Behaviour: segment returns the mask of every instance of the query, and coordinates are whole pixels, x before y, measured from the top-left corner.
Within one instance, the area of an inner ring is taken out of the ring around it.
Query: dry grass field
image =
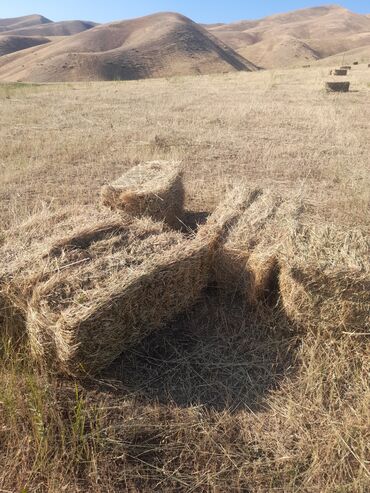
[[[328,329],[300,331],[275,307],[248,308],[236,294],[223,295],[210,287],[199,305],[144,341],[96,377],[77,380],[63,379],[41,372],[32,365],[25,340],[9,340],[9,327],[0,327],[0,492],[43,492],[251,492],[365,493],[370,490],[370,357],[368,328],[364,320],[364,332],[334,332]],[[100,187],[141,161],[159,159],[181,160],[185,169],[186,207],[197,212],[211,211],[229,186],[245,178],[252,186],[269,187],[285,196],[303,198],[310,204],[309,224],[335,224],[347,230],[369,233],[370,97],[370,69],[364,63],[350,70],[351,92],[344,94],[326,94],[323,81],[329,80],[327,67],[138,81],[55,84],[0,84],[0,242],[6,238],[7,230],[43,208],[58,209],[62,204],[80,208],[98,201]]]

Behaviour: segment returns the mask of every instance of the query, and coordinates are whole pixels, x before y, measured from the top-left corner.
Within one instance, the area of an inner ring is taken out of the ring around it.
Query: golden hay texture
[[[146,335],[197,301],[208,281],[213,240],[211,236],[188,239],[178,232],[166,231],[162,223],[154,223],[149,217],[132,220],[115,232],[91,242],[79,242],[77,234],[72,241],[66,241],[53,250],[54,262],[67,267],[36,287],[28,311],[27,326],[33,353],[37,359],[65,373],[94,372],[108,365],[127,348],[143,339]]]
[[[70,207],[54,212],[46,208],[39,213],[32,216],[26,221],[8,232],[4,243],[0,248],[0,311],[2,310],[5,318],[23,318],[27,310],[29,300],[35,286],[39,281],[47,279],[57,271],[64,268],[75,261],[68,258],[55,260],[55,255],[52,251],[62,244],[69,235],[77,235],[79,241],[90,241],[94,238],[113,232],[122,224],[122,213],[115,213],[105,210],[100,211],[93,208],[74,208]]]
[[[288,317],[302,326],[315,329],[324,328],[331,331],[366,332],[370,331],[370,285],[369,242],[363,231],[352,231],[346,232],[327,227],[316,227],[292,233],[287,240],[284,246],[279,279],[280,289],[283,306]]]
[[[155,220],[164,220],[172,227],[180,227],[183,214],[184,194],[182,179],[182,174],[180,162],[170,161],[151,161],[137,165],[131,169],[112,184],[104,186],[101,191],[101,200],[102,204],[109,207],[114,210],[123,210],[127,213],[134,216],[140,216],[147,215],[151,217]]]
[[[218,287],[234,292],[238,291],[242,293],[248,302],[253,304],[268,298],[274,288],[274,283],[277,277],[278,261],[278,253],[288,225],[296,222],[303,212],[304,208],[302,201],[296,197],[285,200],[280,196],[268,189],[264,191],[259,190],[249,191],[242,186],[238,192],[240,197],[243,193],[251,198],[245,200],[244,210],[237,206],[239,213],[230,227],[224,231],[223,237],[215,254],[214,265],[214,277]],[[215,211],[214,215],[222,214],[227,205],[223,204]],[[237,192],[226,197],[226,202],[235,203],[235,196]]]

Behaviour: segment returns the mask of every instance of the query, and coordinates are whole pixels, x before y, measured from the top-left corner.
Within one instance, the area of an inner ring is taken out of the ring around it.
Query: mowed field
[[[370,490],[370,392],[369,379],[370,355],[368,334],[347,332],[335,337],[327,333],[297,332],[278,310],[251,310],[231,292],[229,297],[210,289],[201,304],[134,348],[95,379],[63,380],[37,372],[29,358],[26,343],[14,344],[4,337],[0,347],[0,491],[47,492],[179,491],[190,492],[362,492]],[[229,187],[245,178],[252,186],[270,187],[284,195],[304,197],[310,207],[310,222],[360,230],[369,234],[370,146],[370,70],[365,63],[350,70],[351,91],[346,94],[326,94],[323,81],[330,80],[328,67],[136,81],[53,84],[0,84],[0,240],[6,239],[7,230],[41,209],[97,203],[101,186],[141,161],[157,159],[180,159],[185,167],[186,208],[197,211],[211,211]]]

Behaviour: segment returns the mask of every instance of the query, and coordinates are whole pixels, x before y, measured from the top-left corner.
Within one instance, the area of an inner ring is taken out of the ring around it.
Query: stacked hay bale
[[[157,161],[143,163],[131,169],[116,181],[109,185],[104,186],[101,191],[101,201],[103,205],[109,207],[114,210],[122,210],[134,216],[141,216],[146,215],[155,220],[165,220],[168,225],[172,227],[179,228],[181,224],[181,219],[183,215],[184,193],[181,167],[179,162]]]
[[[288,225],[297,220],[303,211],[303,205],[299,199],[285,200],[270,190],[251,190],[241,187],[232,192],[216,210],[210,218],[210,222],[217,222],[225,213],[228,208],[237,212],[224,230],[214,256],[214,270],[213,277],[218,287],[229,291],[242,293],[248,303],[254,304],[267,299],[275,287],[277,276],[279,250]],[[233,204],[239,203],[236,208]]]
[[[103,238],[91,245],[70,249],[67,241],[54,260],[60,262],[78,257],[87,260],[76,267],[67,268],[36,287],[29,306],[28,319],[28,329],[34,354],[43,361],[57,360],[59,368],[68,373],[83,371],[94,372],[107,365],[127,348],[197,301],[207,283],[211,257],[211,238],[187,240],[180,233],[166,231],[161,224],[144,218],[135,220],[126,226],[114,237]]]
[[[284,244],[279,280],[280,290],[283,306],[288,317],[301,326],[314,330],[347,331],[370,332],[370,283],[369,242],[365,235],[360,231],[344,232],[332,228],[303,229],[299,232],[293,232]]]
[[[108,211],[95,211],[90,209],[84,214],[76,215],[68,211],[55,214],[44,214],[19,228],[12,234],[0,253],[1,263],[1,295],[4,303],[14,308],[22,319],[27,321],[27,330],[33,355],[42,363],[67,373],[94,372],[107,365],[127,348],[198,300],[208,281],[212,250],[215,239],[211,235],[189,239],[177,232],[168,230],[163,223],[155,222],[149,218],[135,218]]]

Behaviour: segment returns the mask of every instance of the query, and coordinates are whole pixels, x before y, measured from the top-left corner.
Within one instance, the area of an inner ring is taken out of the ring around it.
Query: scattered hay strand
[[[344,93],[349,91],[350,86],[350,82],[346,81],[348,82],[327,82],[325,83],[326,91],[329,92],[339,92]]]
[[[151,162],[143,163],[131,169],[112,184],[102,187],[101,194],[101,201],[103,205],[109,207],[114,210],[122,210],[133,216],[140,217],[144,215],[150,216],[152,219],[162,221],[164,219],[169,226],[179,228],[180,226],[180,220],[183,215],[184,193],[181,168],[179,162],[159,161],[153,161]]]
[[[284,244],[279,281],[282,303],[288,317],[301,326],[317,331],[320,327],[333,331],[366,332],[370,331],[370,281],[369,256],[369,243],[364,234],[358,231],[344,232],[330,228],[310,229],[292,233]]]

